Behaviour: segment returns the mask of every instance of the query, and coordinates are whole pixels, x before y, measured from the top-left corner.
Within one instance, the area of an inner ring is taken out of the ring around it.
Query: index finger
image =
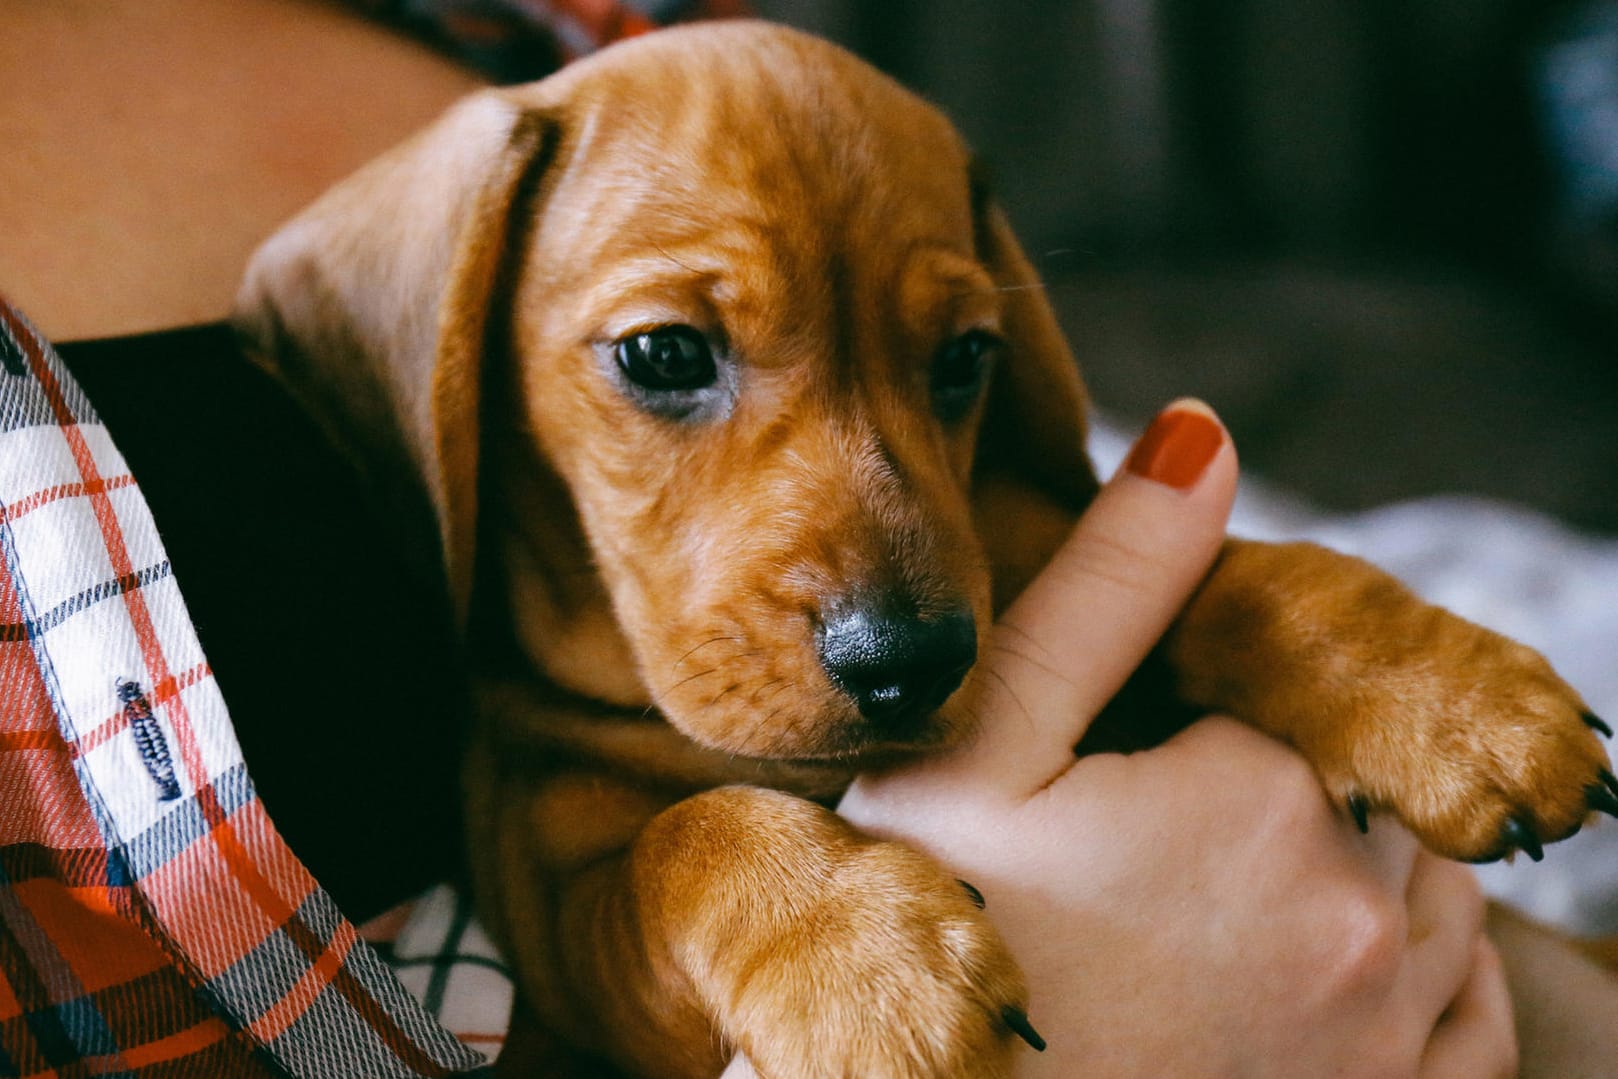
[[[1083,516],[1049,565],[997,623],[985,651],[977,705],[983,728],[975,742],[939,760],[937,767],[966,770],[1013,793],[1029,793],[1048,784],[1072,764],[1074,748],[1091,721],[1160,639],[1210,568],[1220,548],[1236,487],[1237,465],[1233,444],[1210,408],[1198,400],[1180,400],[1163,409]]]

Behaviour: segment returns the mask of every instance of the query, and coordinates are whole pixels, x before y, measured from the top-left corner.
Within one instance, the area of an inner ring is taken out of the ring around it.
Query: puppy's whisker
[[[1018,658],[1030,663],[1054,675],[1061,677],[1055,657],[1036,639],[1012,623],[1004,622],[997,627],[997,632],[1002,634],[1008,631],[1016,635],[1024,643],[1040,654],[1039,658],[1011,647],[1006,642],[997,639],[993,646],[995,650]]]
[[[697,672],[682,679],[669,687],[669,692],[677,691],[688,683],[700,678],[717,674],[720,668],[715,667],[709,669]]]
[[[723,642],[739,642],[744,639],[740,637],[722,635],[713,637],[694,646],[676,660],[672,666],[676,669],[698,652],[707,647]]]
[[[1004,644],[995,644],[994,651],[998,654],[1015,658],[1066,684],[1072,684],[1072,679],[1063,672],[1061,668],[1053,664],[1048,657],[1041,658],[1026,652],[1016,649]]]
[[[693,267],[675,257],[659,244],[653,243],[652,245],[656,251],[671,262],[690,273],[694,275],[700,276],[700,272]]]
[[[1034,282],[1014,285],[993,286],[985,289],[976,287],[959,290],[951,294],[951,299],[960,299],[969,297],[1027,291],[1046,291],[1046,285],[1042,282]]]
[[[722,690],[709,701],[707,707],[714,707],[724,698],[740,687],[742,683],[738,682],[733,682]]]
[[[1023,714],[1031,725],[1035,722],[1031,712],[1027,707],[1007,680],[991,667],[986,667],[984,673],[998,683]]]
[[[791,684],[784,679],[777,677],[762,683],[755,691],[754,703],[760,706],[767,704]],[[773,691],[766,697],[760,700],[756,694],[773,687]]]

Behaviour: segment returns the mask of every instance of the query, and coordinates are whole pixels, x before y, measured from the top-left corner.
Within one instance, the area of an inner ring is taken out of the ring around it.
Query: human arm
[[[429,50],[335,5],[298,0],[240,0],[230,5],[184,0],[108,0],[94,4],[9,4],[0,41],[0,128],[11,151],[0,157],[0,217],[7,239],[0,247],[0,289],[53,341],[112,336],[224,319],[250,253],[279,223],[342,177],[425,123],[483,80]]]

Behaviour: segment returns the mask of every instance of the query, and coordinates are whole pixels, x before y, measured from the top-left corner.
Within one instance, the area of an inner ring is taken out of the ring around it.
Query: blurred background
[[[1249,467],[1335,510],[1446,491],[1478,493],[1533,506],[1582,527],[1618,534],[1618,1],[1553,4],[1523,0],[1010,0],[753,0],[759,14],[821,33],[853,49],[947,109],[990,165],[996,188],[1046,279],[1099,406],[1133,426],[1178,393],[1203,395],[1227,418]]]

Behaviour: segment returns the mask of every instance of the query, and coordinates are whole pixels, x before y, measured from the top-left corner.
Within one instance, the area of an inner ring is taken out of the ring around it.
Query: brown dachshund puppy
[[[516,967],[524,1001],[550,1031],[638,1076],[711,1076],[739,1048],[768,1076],[999,1076],[1009,1073],[1025,986],[990,925],[947,871],[903,846],[864,837],[826,809],[862,765],[949,744],[970,734],[977,637],[1045,560],[1098,486],[1083,448],[1085,399],[1071,355],[1003,216],[974,183],[969,150],[942,115],[846,52],[787,29],[743,23],[666,31],[612,48],[533,86],[481,93],[332,192],[275,236],[254,259],[242,299],[242,323],[257,349],[361,463],[401,524],[433,529],[479,684],[479,727],[465,772],[471,846],[482,910]],[[1161,649],[1164,689],[1197,708],[1231,712],[1298,747],[1351,812],[1393,811],[1436,852],[1487,859],[1570,834],[1593,808],[1618,808],[1581,700],[1534,652],[1424,604],[1374,568],[1313,546],[1232,543]]]

